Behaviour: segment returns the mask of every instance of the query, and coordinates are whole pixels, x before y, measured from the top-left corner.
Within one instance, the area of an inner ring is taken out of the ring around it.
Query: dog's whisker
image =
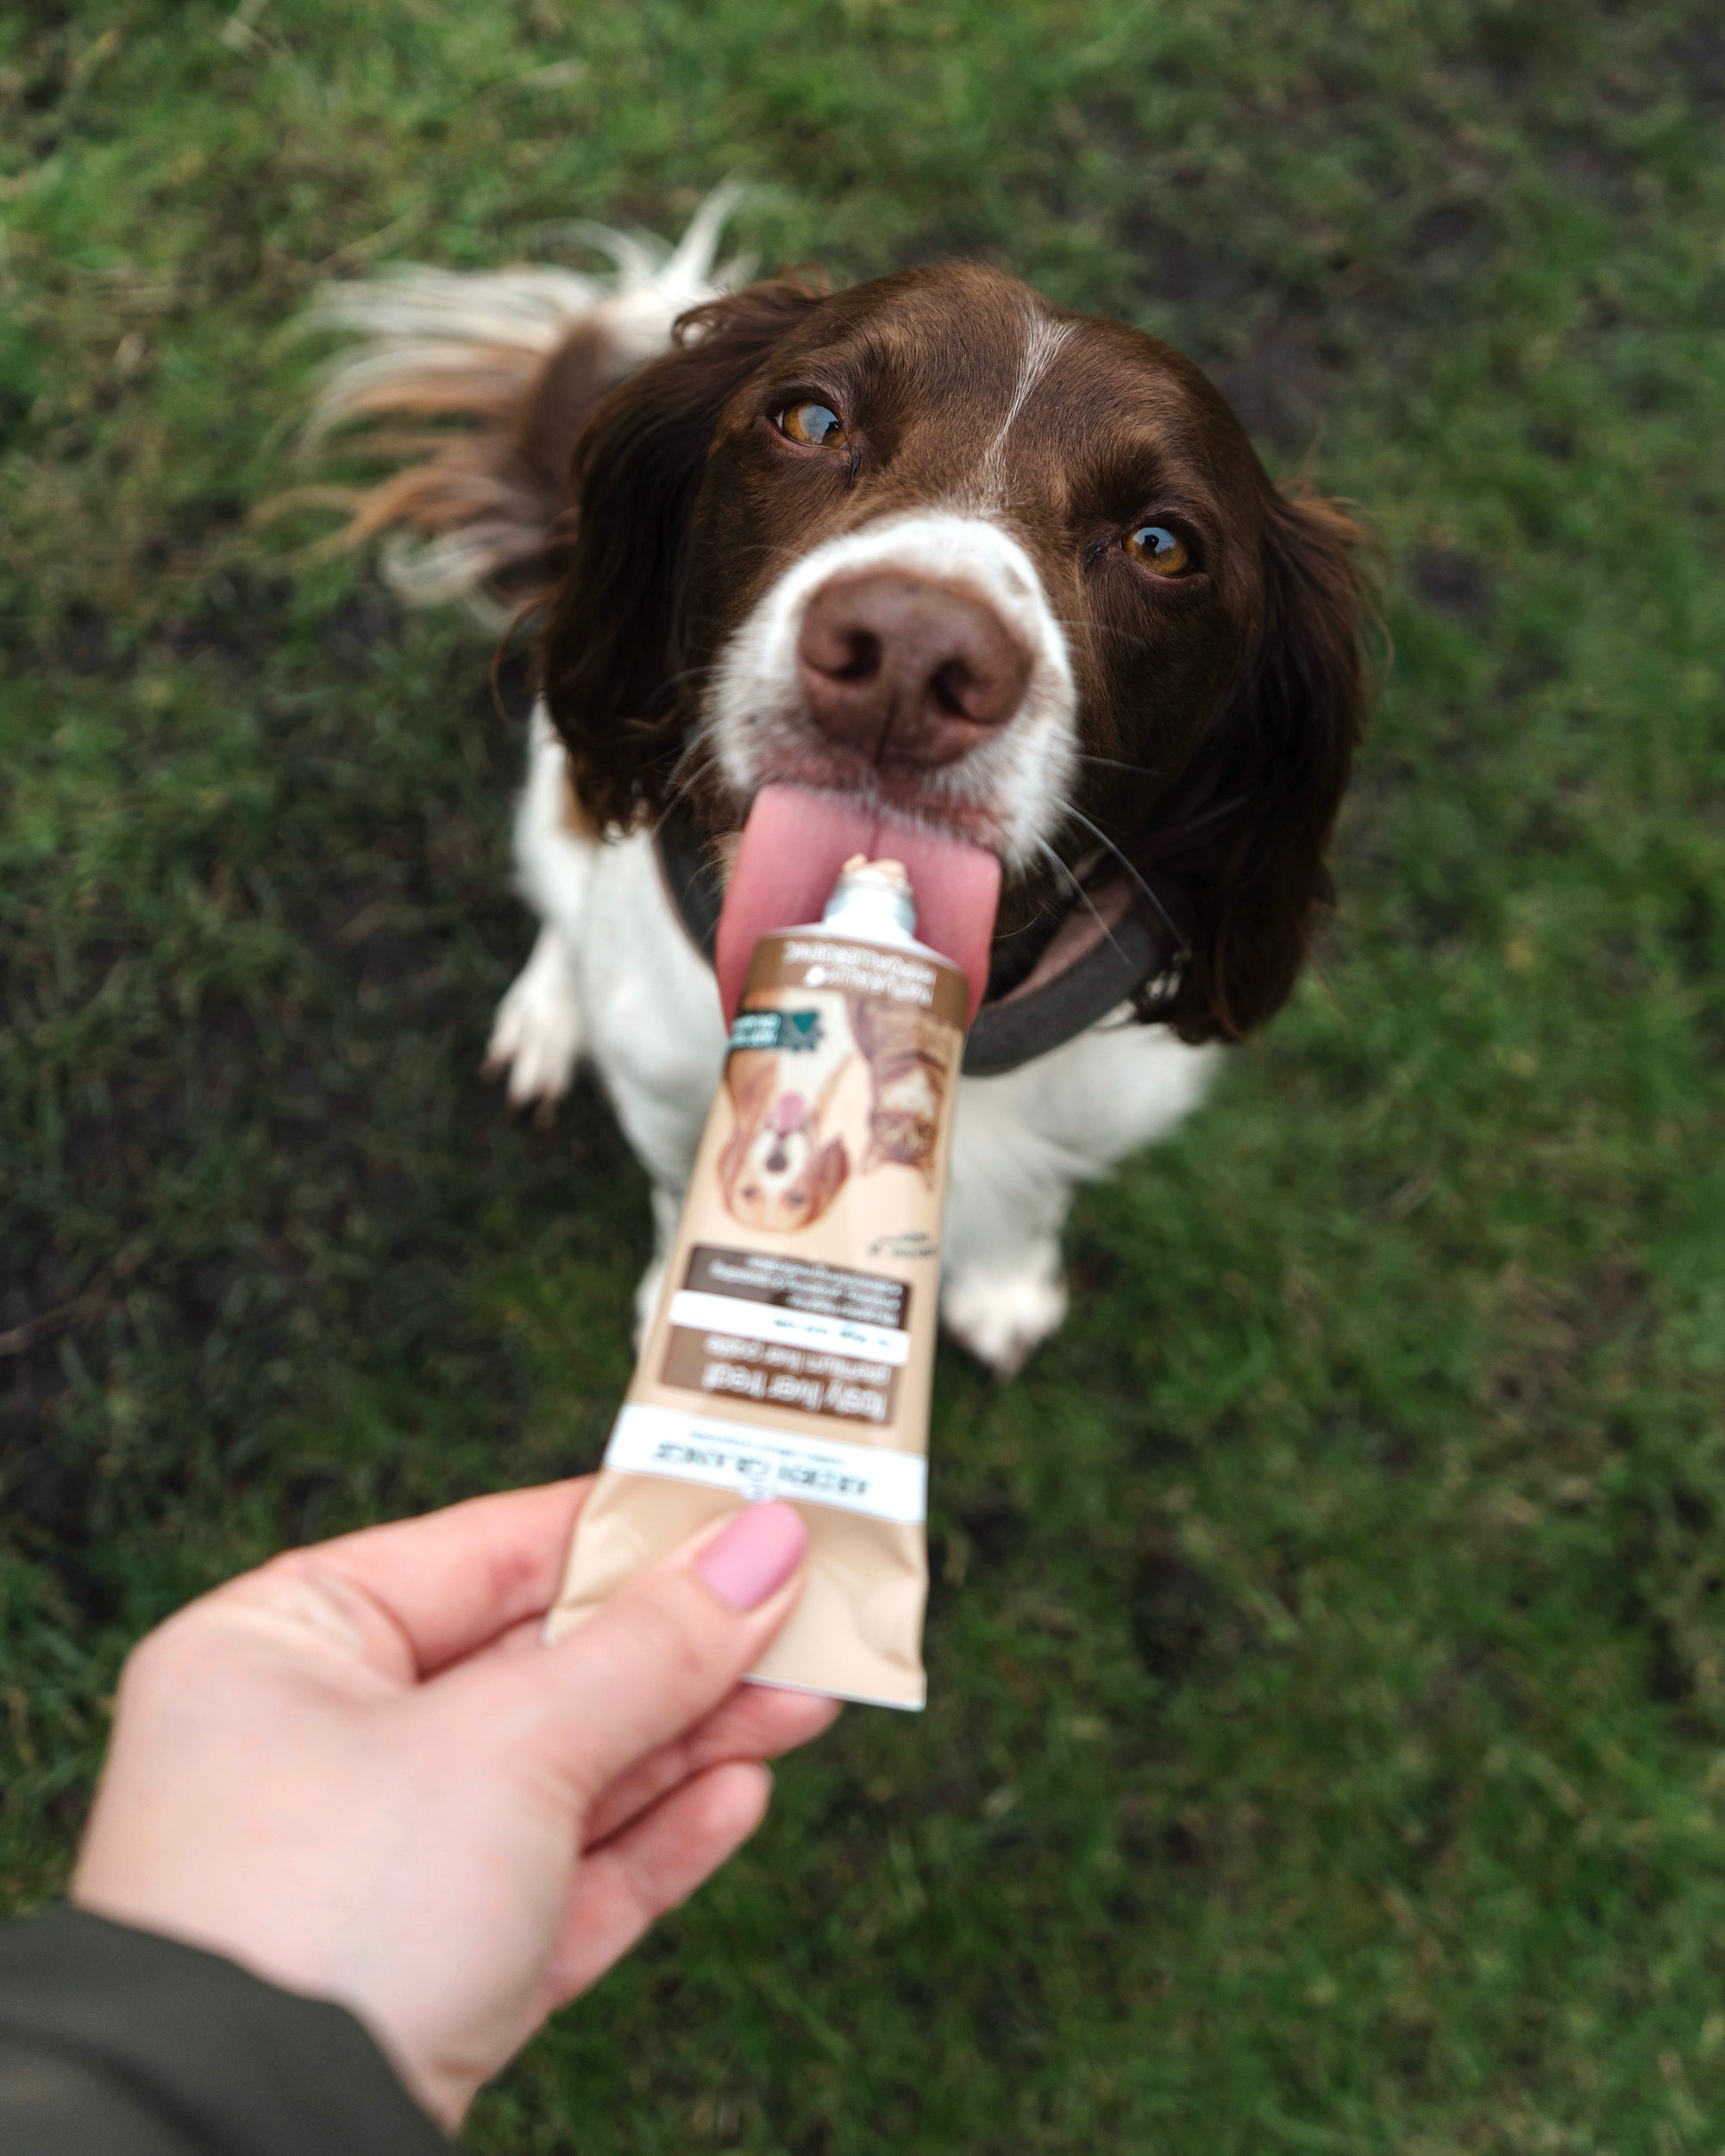
[[[717,671],[716,663],[710,661],[698,666],[687,667],[667,675],[666,685],[668,689],[675,690],[691,683],[697,683],[712,675]]]
[[[693,799],[696,787],[718,762],[717,750],[711,744],[692,741],[668,778],[667,806]],[[696,750],[702,748],[706,749],[706,756],[698,758],[686,772],[684,768]]]
[[[1090,617],[1057,616],[1052,617],[1059,627],[1068,630],[1077,630],[1096,631],[1120,638],[1146,649],[1153,649],[1154,639],[1122,624],[1109,623]]]
[[[681,699],[687,689],[699,687],[715,670],[710,667],[690,667],[687,672],[667,677],[667,690],[670,690],[674,696]]]
[[[1169,913],[1166,906],[1136,866],[1109,836],[1068,800],[1062,805],[1063,811],[1092,833],[1107,850],[1116,857],[1154,909],[1176,943],[1174,962],[1182,965],[1191,958],[1190,945]]]
[[[750,545],[736,547],[731,558],[741,561],[754,555],[764,555],[794,562],[804,558],[804,551],[781,544],[762,541]]]
[[[692,790],[718,763],[717,753],[711,750],[704,755],[680,758],[671,774],[671,782],[684,791]]]
[[[1047,842],[1038,839],[1037,843],[1039,849],[1071,884],[1075,892],[1095,920],[1104,937],[1123,963],[1129,963],[1125,954],[1090,896],[1076,874]]]
[[[1074,751],[1075,761],[1100,765],[1134,774],[1152,777],[1164,777],[1169,775],[1165,768],[1138,764],[1101,755],[1091,752]]]

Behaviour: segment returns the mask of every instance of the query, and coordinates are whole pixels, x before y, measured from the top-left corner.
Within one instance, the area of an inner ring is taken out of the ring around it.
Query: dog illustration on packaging
[[[914,1169],[932,1189],[935,1175],[935,1149],[952,1061],[953,1031],[916,1007],[858,1001],[851,1012],[854,1034],[869,1066],[871,1095],[869,1140],[862,1172],[888,1163]]]
[[[724,1081],[735,1125],[718,1156],[718,1181],[725,1209],[743,1225],[780,1233],[809,1227],[829,1211],[854,1171],[863,1175],[887,1165],[910,1168],[932,1188],[936,1144],[953,1060],[951,1032],[924,1012],[818,992],[806,996],[806,1010],[745,1014],[739,1023],[740,1038],[749,1042],[751,1021],[762,1045],[737,1045],[728,1059]],[[865,1127],[846,1130],[841,1107],[842,1081],[859,1055],[868,1073],[869,1106]]]
[[[794,1232],[810,1226],[830,1209],[851,1173],[850,1154],[833,1113],[839,1081],[858,1050],[845,997],[817,992],[807,994],[804,1010],[743,1014],[737,1037],[746,1040],[751,1018],[768,1046],[733,1046],[724,1077],[736,1124],[718,1159],[719,1188],[726,1211],[745,1226],[777,1232]]]

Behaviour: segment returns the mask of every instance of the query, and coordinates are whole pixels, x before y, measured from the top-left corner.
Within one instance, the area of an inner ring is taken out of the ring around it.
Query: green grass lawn
[[[476,0],[12,1],[0,47],[0,1896],[25,1908],[63,1881],[124,1644],[182,1598],[280,1544],[593,1463],[628,1371],[630,1291],[647,1251],[644,1183],[591,1091],[549,1131],[511,1124],[476,1075],[491,1008],[530,940],[507,887],[506,816],[523,743],[487,697],[486,641],[455,618],[405,617],[369,564],[309,561],[323,522],[252,517],[288,486],[309,351],[283,329],[320,278],[389,260],[582,259],[568,221],[588,216],[669,230],[728,172],[760,184],[738,232],[766,262],[819,260],[840,279],[962,252],[1168,335],[1216,373],[1284,473],[1309,463],[1383,534],[1396,658],[1344,830],[1341,909],[1320,968],[1178,1141],[1082,1201],[1071,1233],[1074,1320],[1011,1388],[944,1360],[936,1407],[930,1713],[856,1713],[781,1776],[775,1815],[742,1860],[528,2053],[474,2115],[485,2152],[1258,2155],[1292,2152],[1716,2152],[1725,2147],[1725,33],[1703,0]]]

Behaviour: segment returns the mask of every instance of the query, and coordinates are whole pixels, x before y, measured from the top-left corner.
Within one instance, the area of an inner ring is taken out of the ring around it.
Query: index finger
[[[410,1649],[418,1677],[424,1678],[488,1643],[508,1627],[548,1610],[560,1585],[574,1524],[594,1478],[587,1476],[467,1501],[436,1512],[364,1530],[290,1553],[277,1564],[336,1574],[371,1600],[395,1625]]]

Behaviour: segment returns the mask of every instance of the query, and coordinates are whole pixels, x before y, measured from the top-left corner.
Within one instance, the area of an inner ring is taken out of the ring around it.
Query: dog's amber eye
[[[835,448],[844,447],[847,439],[844,425],[835,412],[820,403],[809,402],[790,406],[778,415],[777,425],[788,438],[804,445]]]
[[[1144,524],[1127,534],[1122,542],[1126,554],[1160,576],[1173,577],[1182,575],[1191,567],[1191,552],[1186,543],[1168,528],[1154,524]]]

